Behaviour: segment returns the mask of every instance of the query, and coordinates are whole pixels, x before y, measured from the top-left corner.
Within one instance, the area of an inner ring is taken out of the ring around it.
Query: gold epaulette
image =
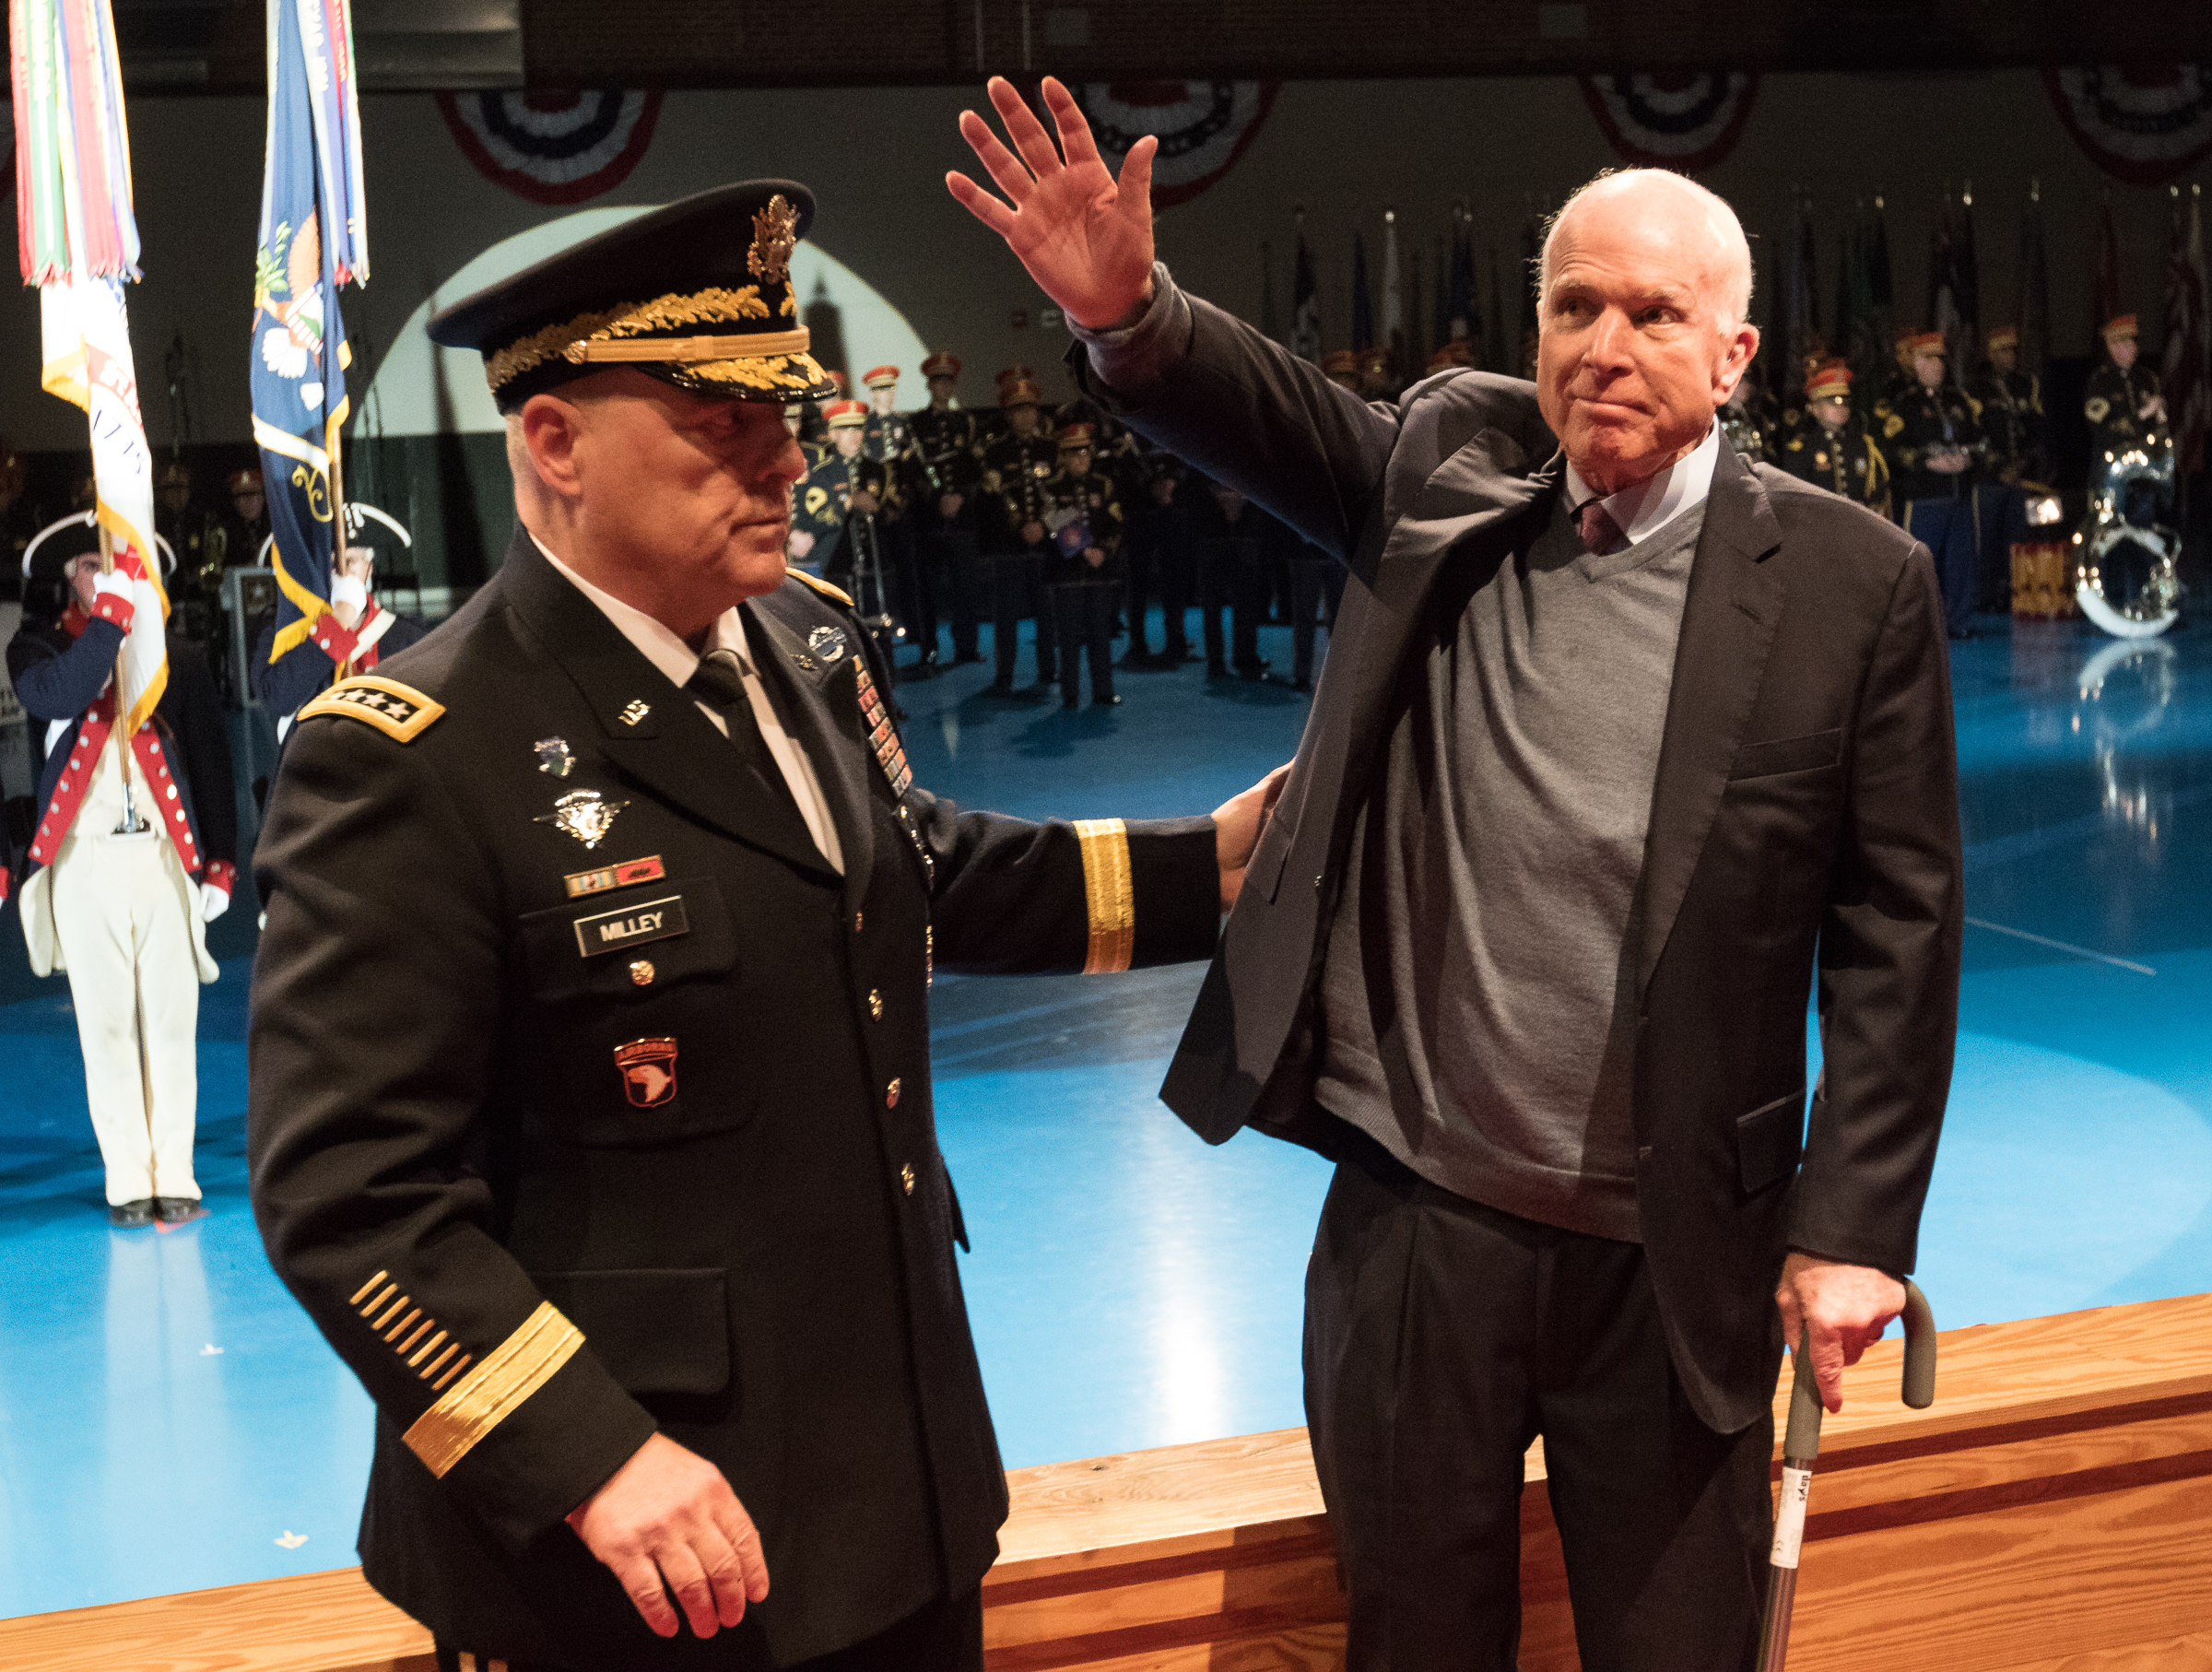
[[[341,680],[300,708],[295,718],[298,722],[320,715],[340,715],[366,723],[401,743],[410,742],[445,712],[443,706],[408,685],[380,676],[365,675]]]
[[[802,570],[788,567],[787,578],[800,582],[818,594],[850,608],[854,606],[853,598],[841,588]]]

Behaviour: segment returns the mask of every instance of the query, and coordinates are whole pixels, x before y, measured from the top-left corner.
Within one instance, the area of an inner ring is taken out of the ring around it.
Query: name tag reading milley
[[[581,956],[588,958],[639,944],[688,933],[688,927],[682,895],[674,895],[575,920],[573,924]]]

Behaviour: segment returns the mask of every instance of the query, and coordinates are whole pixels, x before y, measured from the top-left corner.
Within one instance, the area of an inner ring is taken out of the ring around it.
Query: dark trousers
[[[1197,568],[1204,644],[1209,673],[1226,674],[1232,655],[1235,671],[1256,677],[1261,665],[1257,646],[1257,626],[1266,607],[1258,542],[1246,539],[1208,538],[1200,544]],[[1230,624],[1226,643],[1221,614],[1228,610]]]
[[[980,619],[989,611],[977,536],[971,529],[944,528],[919,535],[917,542],[923,566],[933,579],[937,605],[949,621],[953,654],[958,661],[977,659]]]
[[[2029,538],[2026,514],[2029,495],[2022,488],[1999,481],[1979,484],[1974,490],[1975,518],[1978,540],[1978,606],[1984,611],[2009,612],[2012,590],[2011,547]]]
[[[911,642],[917,646],[923,665],[934,664],[937,657],[938,608],[935,579],[921,549],[911,520],[883,523],[885,559],[890,570],[888,580],[893,599],[892,607]]]
[[[1162,607],[1165,630],[1164,659],[1180,663],[1189,653],[1185,615],[1192,600],[1193,571],[1190,536],[1181,519],[1163,510],[1150,516],[1134,519],[1123,545],[1129,562],[1128,598],[1131,642],[1128,654],[1138,661],[1150,657],[1147,619],[1149,604],[1156,598]]]
[[[1091,694],[1094,704],[1107,702],[1114,696],[1111,648],[1118,587],[1109,581],[1065,583],[1052,587],[1064,705],[1072,708],[1078,703],[1078,660],[1088,657]]]
[[[1342,566],[1322,556],[1293,559],[1290,564],[1293,679],[1300,687],[1311,684],[1313,675],[1317,614],[1322,626],[1332,633],[1345,586],[1346,574]]]
[[[981,1588],[957,1599],[937,1598],[886,1631],[853,1646],[795,1665],[785,1672],[982,1672]],[[460,1651],[441,1642],[434,1646],[439,1672],[622,1672],[617,1667],[554,1666],[547,1664],[500,1660]],[[688,1636],[688,1624],[678,1631]]]
[[[1046,602],[1042,579],[1045,559],[1041,550],[1025,549],[996,555],[993,559],[993,616],[996,684],[1011,685],[1017,658],[1019,623],[1027,616],[1036,619],[1037,683],[1049,686],[1055,678],[1054,628],[1052,612]]]
[[[1949,636],[1955,639],[1970,633],[1976,603],[1976,544],[1972,497],[1964,493],[1957,499],[1916,499],[1908,502],[1905,526],[1910,534],[1928,547],[1934,558]]]
[[[1308,1276],[1306,1397],[1314,1453],[1349,1595],[1348,1672],[1514,1672],[1520,1629],[1518,1508],[1526,1447],[1543,1434],[1551,1508],[1561,1536],[1581,1660],[1585,1672],[1745,1672],[1754,1658],[1771,1526],[1769,1418],[1733,1436],[1710,1431],[1693,1413],[1674,1373],[1641,1247],[1535,1224],[1481,1206],[1424,1182],[1357,1134],[1324,1206]]]

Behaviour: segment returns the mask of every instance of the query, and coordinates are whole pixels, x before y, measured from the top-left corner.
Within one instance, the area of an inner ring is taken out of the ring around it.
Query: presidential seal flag
[[[348,411],[345,371],[350,361],[338,300],[342,285],[368,280],[368,257],[349,0],[268,0],[268,127],[259,237],[255,256],[250,368],[255,440],[262,454],[280,598],[271,663],[307,639],[315,620],[329,608],[332,558],[343,544],[341,439]]]
[[[138,277],[139,241],[132,205],[128,148],[115,34],[108,0],[9,0],[20,261],[24,280],[41,288],[43,388],[85,409],[88,417],[103,565],[130,577],[134,612],[116,669],[123,738],[134,737],[157,706],[168,681],[163,624],[169,609],[155,553],[151,458],[139,407],[123,284]]]

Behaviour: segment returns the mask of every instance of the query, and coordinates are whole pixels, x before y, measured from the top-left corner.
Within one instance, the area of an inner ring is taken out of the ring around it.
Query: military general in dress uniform
[[[1851,406],[1852,371],[1841,360],[1830,360],[1813,372],[1805,385],[1806,411],[1812,421],[1795,427],[1779,451],[1779,464],[1792,475],[1868,507],[1883,517],[1890,515],[1890,486],[1887,461]]]
[[[253,995],[249,1129],[254,1203],[273,1265],[374,1399],[379,1419],[360,1545],[369,1583],[433,1631],[442,1664],[614,1672],[714,1667],[981,1667],[980,1588],[1008,1501],[954,1266],[961,1214],[933,1131],[925,993],[933,971],[1109,971],[1205,954],[1258,827],[1259,789],[1205,819],[1037,824],[956,809],[915,786],[859,625],[840,594],[784,569],[787,494],[804,464],[778,407],[825,384],[797,319],[787,264],[814,206],[803,186],[773,180],[719,188],[629,221],[439,313],[433,340],[479,349],[507,430],[520,524],[497,576],[428,641],[303,709],[275,787],[258,857],[268,913]]]

